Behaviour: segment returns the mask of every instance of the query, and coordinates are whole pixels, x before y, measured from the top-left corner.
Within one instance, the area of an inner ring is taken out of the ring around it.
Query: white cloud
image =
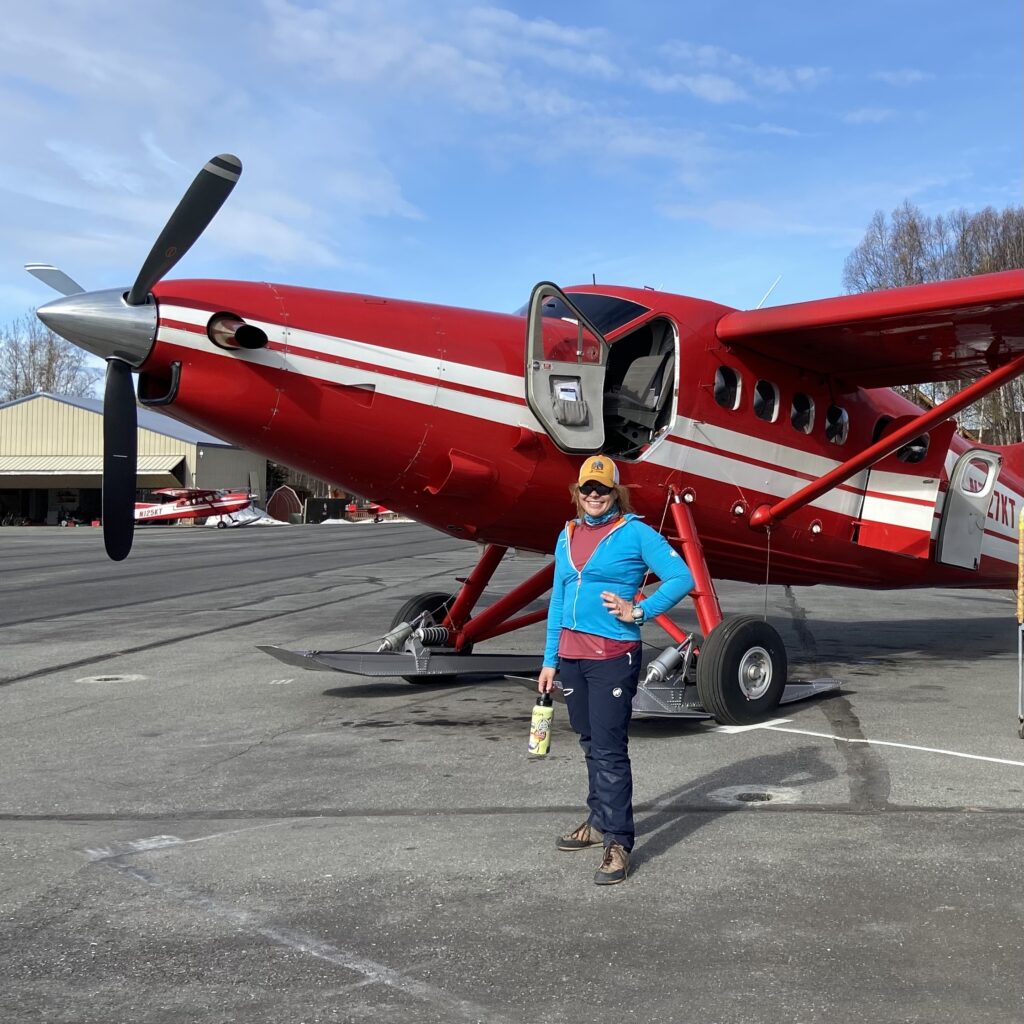
[[[363,166],[348,168],[340,168],[331,174],[325,184],[331,196],[336,200],[340,200],[345,207],[361,214],[378,217],[395,216],[418,220],[423,219],[423,213],[403,197],[400,186],[391,173],[381,167],[371,169]]]
[[[871,74],[871,79],[895,86],[908,86],[934,79],[935,75],[915,69],[897,69],[899,70],[878,71]]]
[[[136,163],[126,154],[117,154],[88,145],[65,139],[51,139],[46,144],[47,148],[65,162],[67,166],[87,184],[106,190],[123,190],[138,195],[143,191],[143,181],[135,170],[129,170],[128,165]]]
[[[237,203],[225,207],[209,230],[209,241],[231,252],[258,256],[272,265],[337,266],[343,263],[333,250],[310,234],[265,213]]]
[[[585,29],[561,25],[544,18],[528,20],[509,10],[495,7],[477,7],[469,10],[457,32],[478,55],[491,54],[500,59],[511,56],[535,60],[569,74],[611,80],[619,77],[620,72],[613,60],[601,50],[609,46],[608,33],[601,29]]]
[[[153,166],[165,172],[169,177],[177,178],[187,173],[180,162],[174,159],[162,148],[151,131],[142,132],[141,140],[146,151],[149,156]]]
[[[843,115],[842,120],[848,124],[879,124],[893,119],[896,115],[896,110],[884,108],[865,107],[850,111]]]
[[[804,136],[805,133],[789,127],[783,126],[768,122],[762,122],[754,126],[748,126],[737,124],[731,126],[740,131],[756,134],[769,135],[794,138]]]
[[[509,10],[493,7],[471,8],[467,11],[419,7],[352,4],[349,0],[333,0],[323,7],[309,8],[290,0],[264,0],[274,41],[273,56],[278,61],[306,67],[337,82],[370,85],[379,96],[406,95],[418,104],[439,105],[450,99],[469,111],[486,114],[509,113],[522,109],[538,113],[578,107],[578,102],[550,82],[538,83],[536,76],[527,72],[527,65],[536,64],[571,78],[613,80],[620,75],[615,63],[601,48],[610,46],[605,31],[563,26],[547,19],[525,19]]]
[[[715,103],[721,103],[742,101],[749,98],[747,92],[733,80],[718,74],[703,73],[695,75],[679,74],[668,74],[657,72],[644,72],[638,77],[654,91],[666,93],[686,91],[699,98]]]
[[[476,109],[489,109],[506,104],[508,98],[496,68],[460,50],[445,38],[433,38],[440,35],[423,14],[415,20],[394,20],[386,10],[370,5],[363,7],[336,0],[324,7],[310,8],[285,0],[266,0],[275,57],[281,62],[302,65],[338,81],[369,84],[388,92],[428,88],[459,98]]]
[[[816,88],[830,76],[830,70],[825,67],[803,65],[786,68],[761,64],[719,46],[693,43],[681,40],[674,40],[664,45],[663,50],[672,61],[685,66],[687,70],[699,69],[712,74],[745,81],[748,86],[760,91],[766,91],[780,94]]]

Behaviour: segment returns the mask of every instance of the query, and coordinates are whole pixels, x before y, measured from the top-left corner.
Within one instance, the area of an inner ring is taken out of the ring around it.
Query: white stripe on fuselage
[[[265,349],[225,352],[210,344],[204,330],[212,311],[161,303],[161,317],[201,326],[205,333],[199,334],[160,323],[159,340],[201,352],[278,368],[330,383],[353,386],[373,385],[380,394],[429,407],[436,407],[485,421],[526,428],[543,435],[545,429],[527,406],[500,399],[499,395],[519,396],[523,388],[523,377],[375,344],[248,319],[287,351]],[[840,465],[841,461],[726,427],[677,415],[671,433],[647,452],[641,462],[685,472],[692,477],[733,484],[742,497],[748,490],[782,499]],[[921,505],[897,499],[914,496],[897,474],[875,472],[870,482],[894,497],[879,496],[872,502],[872,521],[921,528]],[[852,518],[860,517],[869,472],[865,469],[813,501],[810,507]],[[1001,561],[1016,561],[1016,529],[990,519],[982,552]],[[494,397],[443,387],[447,383],[492,393]],[[997,484],[997,490],[1021,506],[1021,496]],[[330,357],[360,362],[365,368],[329,361]],[[325,358],[299,354],[296,350],[322,354]],[[418,380],[397,375],[404,372],[424,379]]]

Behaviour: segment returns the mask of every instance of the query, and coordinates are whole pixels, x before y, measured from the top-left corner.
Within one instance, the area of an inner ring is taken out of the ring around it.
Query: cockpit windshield
[[[649,311],[648,307],[620,298],[586,292],[569,292],[571,300],[602,334],[606,335]],[[566,319],[576,321],[573,313],[558,296],[549,296],[543,302],[543,317],[548,318]],[[526,316],[529,311],[529,302],[517,311],[517,315]]]

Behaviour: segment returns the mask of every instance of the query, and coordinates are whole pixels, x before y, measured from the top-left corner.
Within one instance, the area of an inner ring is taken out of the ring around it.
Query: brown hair
[[[623,515],[630,514],[634,512],[628,488],[620,483],[613,488],[613,503],[617,504],[620,511]],[[583,521],[585,514],[580,493],[580,484],[576,482],[570,486],[570,494],[576,508],[578,516]]]

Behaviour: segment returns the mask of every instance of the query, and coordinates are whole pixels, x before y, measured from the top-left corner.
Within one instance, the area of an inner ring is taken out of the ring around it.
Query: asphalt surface
[[[782,722],[737,733],[694,721],[638,720],[631,731],[639,831],[631,877],[620,887],[593,886],[597,853],[557,854],[553,839],[582,820],[584,770],[562,707],[557,707],[551,756],[533,763],[525,755],[532,694],[508,679],[426,686],[293,670],[255,650],[257,643],[338,650],[370,642],[411,594],[448,588],[474,564],[478,549],[412,525],[142,530],[126,563],[106,562],[97,530],[0,528],[0,1021],[13,1022],[563,1022],[1001,1022],[1024,1020],[1024,844],[1021,840],[1024,744],[1017,734],[1017,653],[1013,595],[999,592],[862,593],[831,588],[767,589],[768,614],[788,645],[792,678],[841,677],[841,694],[779,709]],[[725,584],[720,593],[727,612],[762,612],[763,588]],[[534,557],[509,558],[494,582],[499,593],[543,564]],[[538,651],[542,628],[532,627],[483,649]]]

